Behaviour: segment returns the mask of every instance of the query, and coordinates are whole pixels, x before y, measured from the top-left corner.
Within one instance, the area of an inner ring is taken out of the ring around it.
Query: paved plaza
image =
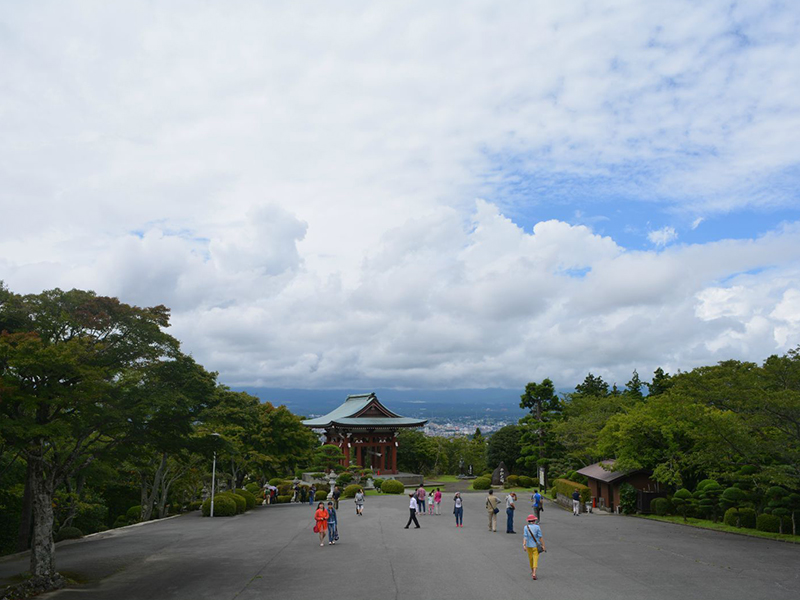
[[[452,599],[519,598],[587,600],[618,599],[797,599],[800,588],[800,546],[613,515],[583,515],[577,518],[549,503],[543,515],[542,526],[548,551],[541,560],[538,581],[531,581],[521,533],[529,503],[520,502],[516,520],[517,535],[504,534],[505,513],[501,510],[498,533],[487,532],[484,494],[465,494],[464,529],[455,529],[450,493],[443,503],[445,515],[420,517],[421,530],[406,529],[408,496],[368,497],[363,517],[356,517],[352,501],[342,500],[340,511],[341,543],[320,548],[312,527],[312,509],[306,505],[263,506],[237,517],[208,519],[196,513],[58,544],[57,567],[86,583],[43,596],[60,600],[158,600],[175,599],[198,600],[303,599],[317,598],[359,600],[410,598],[440,600]],[[8,557],[0,561],[0,579],[27,570],[27,557]]]

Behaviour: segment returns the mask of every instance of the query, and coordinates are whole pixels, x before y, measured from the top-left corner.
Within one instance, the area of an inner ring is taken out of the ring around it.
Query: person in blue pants
[[[328,501],[327,512],[328,510],[328,525],[329,545],[334,545],[338,539],[338,526],[337,515],[332,501]]]
[[[456,521],[456,527],[463,527],[463,501],[461,497],[460,492],[456,492],[454,498],[454,513]]]
[[[514,530],[514,518],[515,504],[517,499],[516,494],[512,492],[507,495],[506,499],[507,525],[507,534],[512,534],[516,533]]]

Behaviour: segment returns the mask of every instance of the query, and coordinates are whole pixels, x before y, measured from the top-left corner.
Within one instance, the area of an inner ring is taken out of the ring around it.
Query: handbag
[[[314,533],[319,533],[319,524],[320,523],[316,522],[313,528]]]

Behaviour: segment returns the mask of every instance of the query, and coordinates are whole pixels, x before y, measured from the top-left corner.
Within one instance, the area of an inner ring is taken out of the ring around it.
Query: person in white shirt
[[[516,494],[512,492],[507,495],[505,500],[507,517],[507,534],[515,534],[514,527],[514,519],[515,503],[517,499]]]
[[[454,496],[454,513],[456,520],[456,527],[463,527],[463,501],[461,497],[460,492],[456,492]]]
[[[409,494],[410,503],[409,504],[410,516],[405,528],[408,529],[413,520],[416,528],[420,528],[419,522],[417,521],[416,514],[418,505],[417,500],[414,493]]]

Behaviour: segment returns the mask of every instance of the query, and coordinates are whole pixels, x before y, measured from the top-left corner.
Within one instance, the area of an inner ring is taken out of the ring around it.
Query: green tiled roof
[[[382,405],[374,393],[367,394],[349,395],[343,404],[324,416],[303,421],[304,426],[315,428],[324,428],[336,425],[347,427],[404,427],[423,426],[428,420],[403,417],[397,415]],[[388,417],[357,417],[353,416],[365,409],[373,401],[392,416]]]

